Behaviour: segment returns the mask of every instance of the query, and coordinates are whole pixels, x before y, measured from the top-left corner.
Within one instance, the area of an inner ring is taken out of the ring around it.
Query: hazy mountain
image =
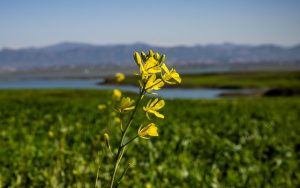
[[[23,69],[68,66],[103,65],[111,64],[112,65],[129,65],[133,61],[132,55],[134,51],[147,51],[151,49],[167,54],[167,59],[169,63],[179,64],[224,63],[245,63],[268,62],[287,62],[300,61],[300,45],[292,47],[284,47],[273,45],[260,45],[256,46],[250,45],[237,45],[228,43],[217,45],[175,46],[177,47],[165,47],[153,46],[141,43],[137,43],[130,45],[93,45],[81,43],[62,43],[54,45],[40,48],[8,49],[2,49],[0,52],[0,69]]]

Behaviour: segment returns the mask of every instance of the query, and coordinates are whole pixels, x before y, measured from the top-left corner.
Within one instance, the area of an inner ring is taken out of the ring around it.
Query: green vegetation
[[[155,187],[215,187],[219,185],[223,187],[300,187],[300,126],[300,98],[295,96],[290,98],[268,98],[219,100],[166,100],[167,106],[162,110],[166,117],[165,121],[157,122],[159,129],[159,137],[148,140],[138,139],[128,149],[126,161],[122,161],[124,168],[129,160],[133,165],[127,173],[121,187],[144,187],[147,183]],[[98,166],[100,165],[100,182],[103,188],[108,182],[110,177],[108,164],[111,159],[107,155],[105,148],[105,143],[102,136],[108,115],[97,111],[97,105],[105,101],[110,97],[111,93],[107,91],[82,90],[78,91],[74,90],[12,90],[0,92],[0,187],[93,187]],[[137,118],[144,118],[144,113],[139,111]],[[115,142],[114,137],[119,135],[112,135],[111,143]]]
[[[219,88],[291,88],[300,87],[300,72],[277,72],[271,71],[269,72],[245,72],[227,73],[211,74],[189,75],[181,75],[182,79],[182,83],[175,87],[187,87],[194,88],[198,87]],[[132,84],[136,85],[136,78],[132,77],[128,77],[125,82],[127,84]]]

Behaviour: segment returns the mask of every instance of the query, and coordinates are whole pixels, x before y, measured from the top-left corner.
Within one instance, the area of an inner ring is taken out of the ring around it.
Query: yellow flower
[[[160,69],[159,63],[158,61],[153,58],[155,57],[152,57],[148,58],[143,67],[145,71],[149,74],[153,74],[156,73],[161,72],[161,67]]]
[[[134,100],[132,100],[128,97],[123,97],[119,105],[118,110],[121,112],[129,111],[134,109],[136,107],[132,104],[134,104]]]
[[[98,107],[98,109],[102,111],[102,110],[106,109],[106,105],[104,104],[99,104]]]
[[[115,124],[117,124],[121,123],[121,119],[119,117],[115,117],[113,120]]]
[[[121,82],[125,79],[125,75],[122,73],[116,73],[115,76],[117,82]]]
[[[162,68],[165,72],[165,73],[162,77],[162,78],[164,81],[165,82],[169,84],[176,84],[176,82],[179,83],[181,83],[181,79],[179,74],[177,73],[175,69],[171,69],[171,71],[169,71],[169,70],[165,64],[163,62],[162,67]],[[174,81],[169,81],[171,80],[176,80]]]
[[[148,139],[150,137],[158,136],[158,134],[157,129],[158,129],[154,123],[151,123],[145,127],[139,129],[138,132],[138,136],[142,138]]]
[[[152,90],[157,90],[162,89],[160,88],[164,86],[164,81],[163,83],[162,79],[156,79],[156,75],[154,73],[149,79],[146,84],[145,88],[146,90],[146,92],[150,92]]]
[[[116,89],[113,90],[113,94],[112,98],[115,100],[120,100],[122,96],[122,92],[120,90]]]
[[[54,133],[51,131],[49,131],[48,134],[49,137],[52,138],[54,137]]]
[[[164,115],[159,113],[158,110],[159,110],[165,106],[165,104],[164,100],[158,100],[157,97],[154,101],[150,100],[149,101],[146,106],[147,107],[143,107],[143,109],[146,113],[146,117],[147,115],[148,119],[150,119],[149,114],[150,113],[154,114],[156,117],[160,118],[164,118]]]
[[[150,183],[146,183],[145,186],[145,188],[152,188],[152,185]]]
[[[140,70],[140,73],[143,80],[149,79],[147,78],[153,74],[161,72],[161,69],[160,64],[156,59],[155,61],[154,57],[150,57],[146,60],[144,64],[141,63],[141,59],[138,61],[139,58],[138,57],[134,58],[137,59],[136,61],[139,66]]]

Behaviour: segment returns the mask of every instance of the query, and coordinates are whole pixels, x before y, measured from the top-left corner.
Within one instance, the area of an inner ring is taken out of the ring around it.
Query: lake
[[[133,86],[127,86],[105,85],[98,85],[99,82],[103,82],[103,80],[96,79],[92,80],[68,80],[64,79],[50,80],[44,80],[38,79],[40,80],[16,80],[0,81],[0,89],[94,89],[107,90],[111,90],[116,88],[122,91],[134,92],[138,92],[138,88]],[[173,88],[165,88],[157,92],[160,97],[168,99],[176,98],[189,99],[208,99],[219,98],[221,94],[228,93],[240,93],[251,92],[251,90],[239,89],[207,89],[203,88],[195,89]]]

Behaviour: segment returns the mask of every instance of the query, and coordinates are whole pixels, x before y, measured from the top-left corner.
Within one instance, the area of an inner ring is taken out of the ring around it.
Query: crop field
[[[132,164],[119,187],[142,187],[174,187],[271,187],[300,187],[300,97],[273,97],[269,98],[248,98],[204,100],[166,100],[167,106],[162,110],[165,115],[165,121],[157,121],[159,136],[150,140],[137,139],[129,146],[124,158],[122,168],[128,163]],[[106,187],[109,181],[111,168],[110,161],[113,160],[106,148],[103,133],[115,125],[108,120],[109,114],[101,112],[97,109],[97,105],[109,99],[111,91],[81,90],[0,90],[0,187],[94,187],[97,171],[99,167],[99,187]],[[121,135],[111,135],[111,145],[115,144],[115,138]],[[142,119],[143,112],[138,112],[137,119]]]

